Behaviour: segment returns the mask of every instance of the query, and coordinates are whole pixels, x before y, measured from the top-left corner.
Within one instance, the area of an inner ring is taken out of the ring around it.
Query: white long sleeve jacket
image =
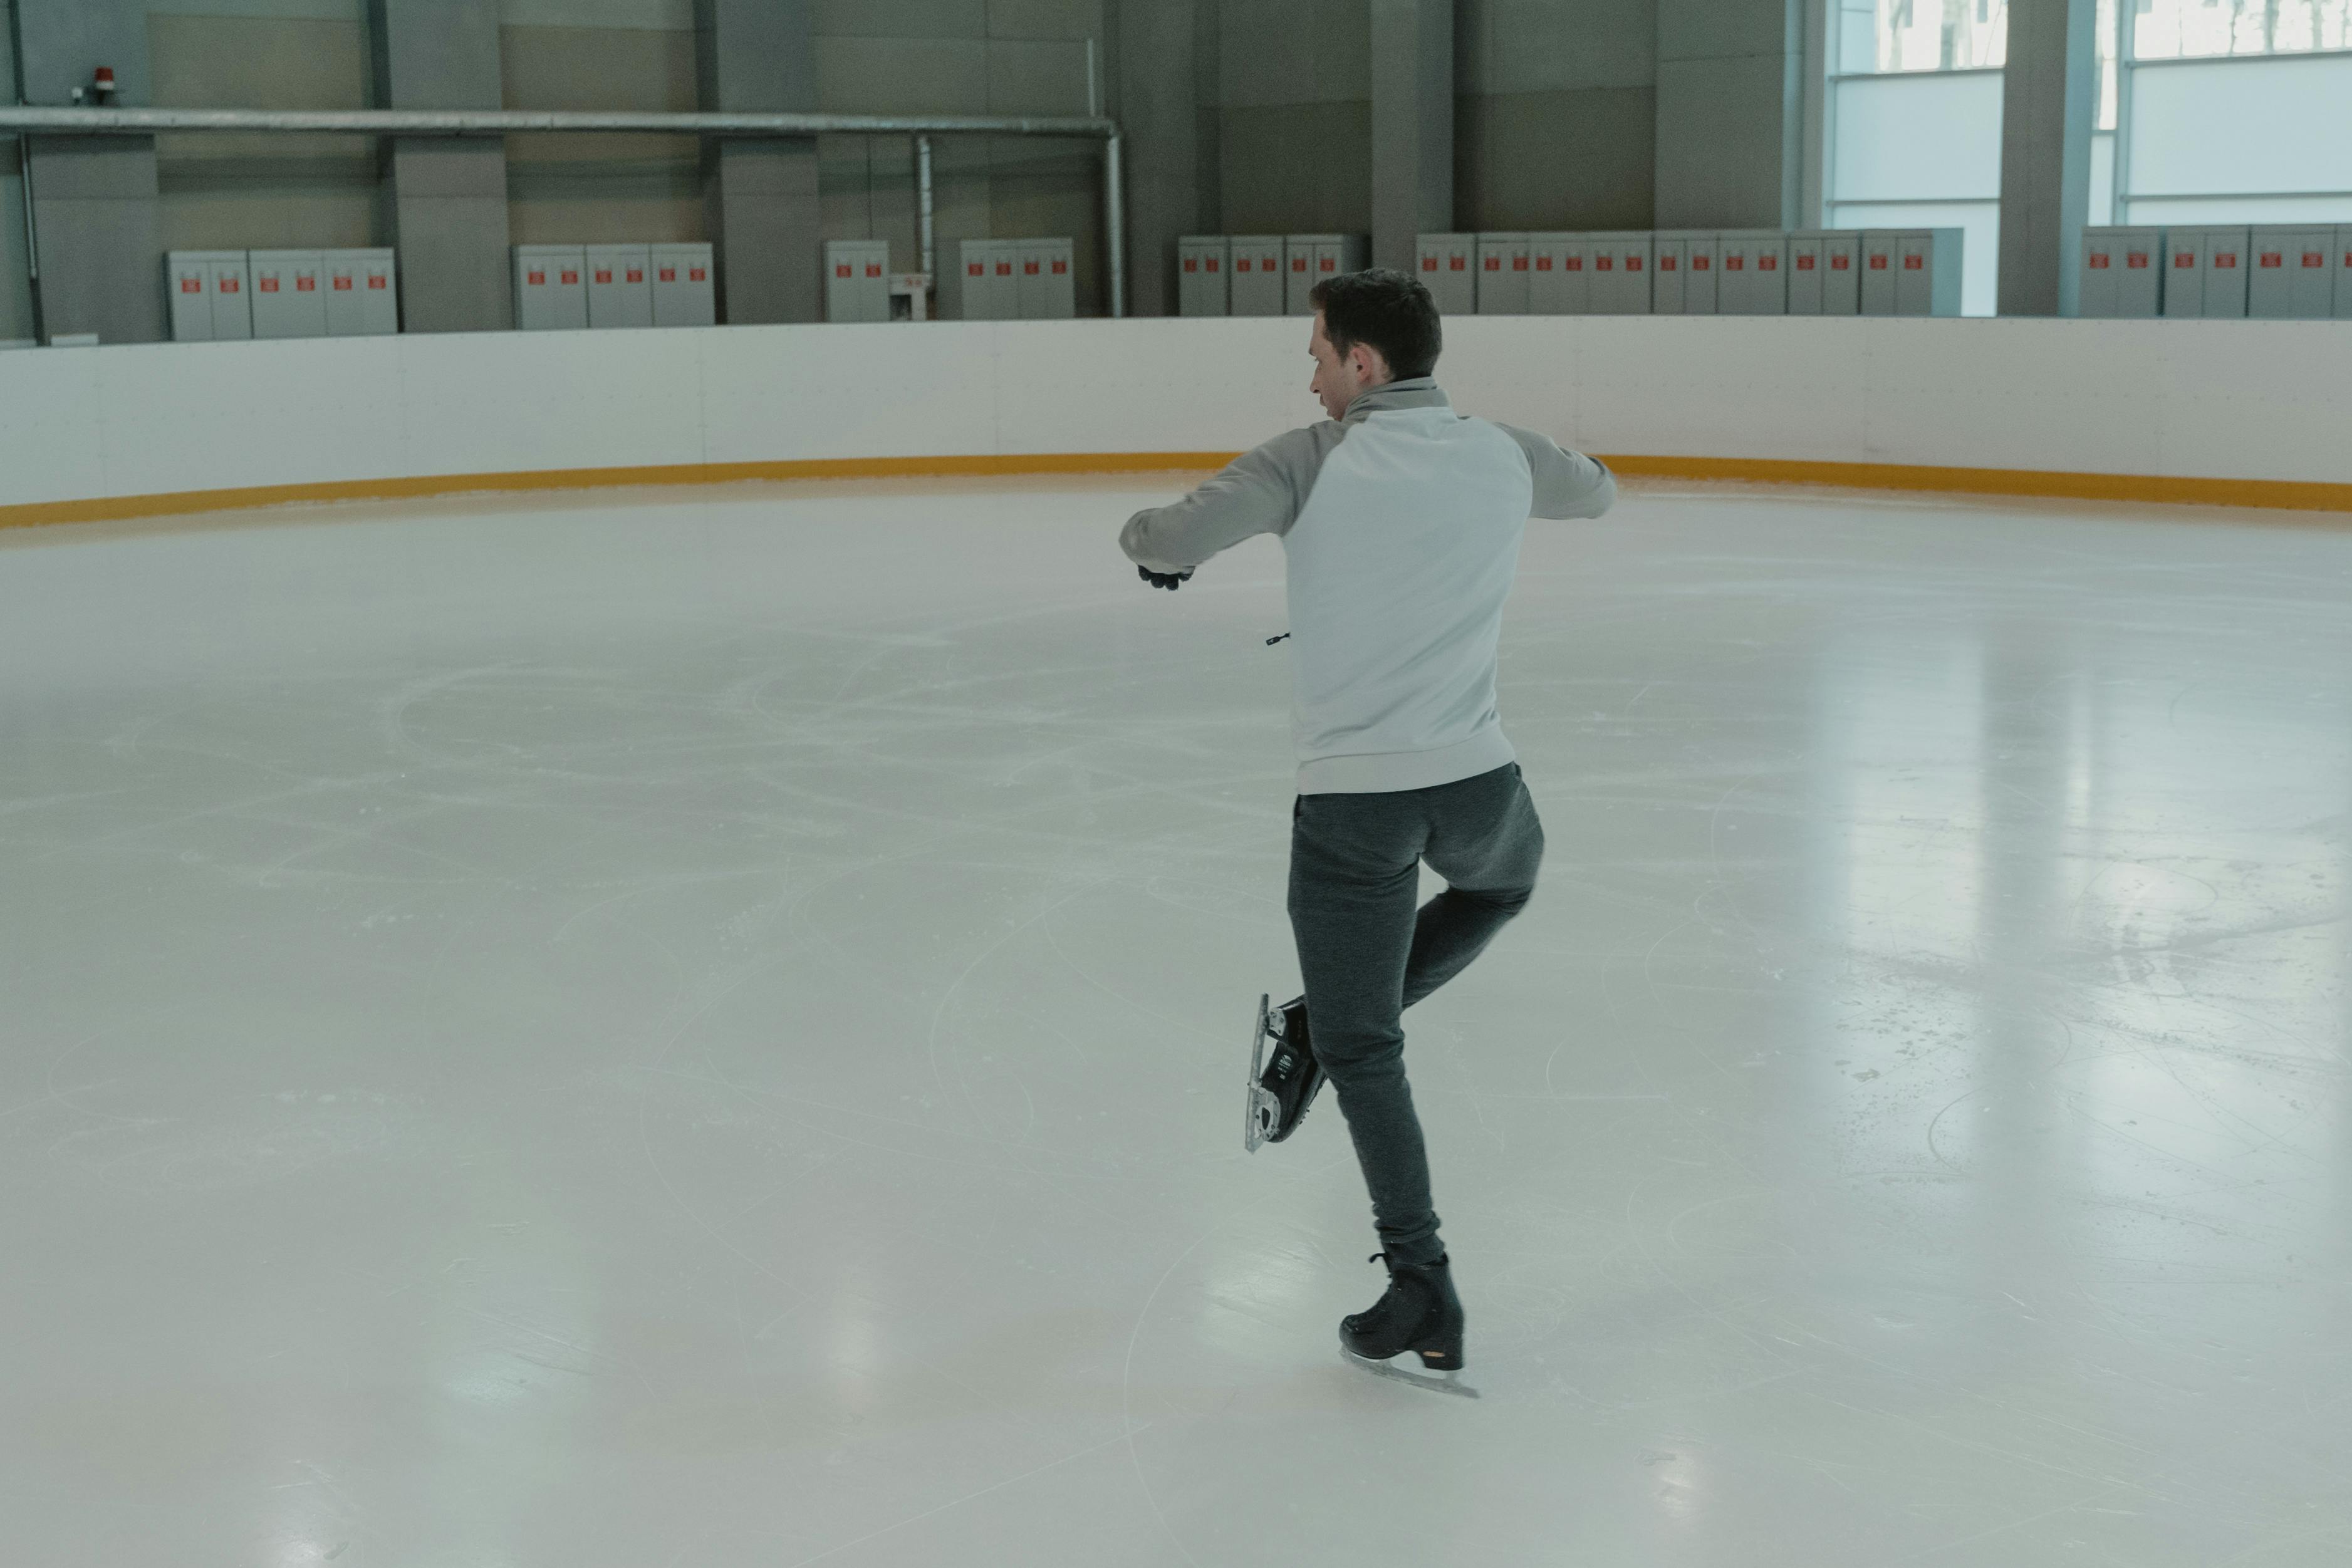
[[[1276,534],[1286,550],[1299,793],[1374,793],[1423,789],[1486,773],[1516,759],[1499,720],[1496,696],[1500,627],[1528,518],[1598,517],[1615,499],[1615,482],[1604,465],[1530,432],[1457,414],[1433,378],[1395,382],[1358,397],[1341,419],[1290,432],[1244,455],[1177,504],[1136,514],[1120,538],[1129,559],[1155,571],[1185,571],[1255,534]]]

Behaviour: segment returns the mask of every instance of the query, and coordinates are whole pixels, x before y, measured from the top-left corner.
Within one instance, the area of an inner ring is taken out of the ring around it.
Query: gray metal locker
[[[1954,318],[1960,314],[1965,231],[1957,227],[1901,231],[1896,306],[1897,315]]]
[[[714,249],[709,244],[673,244],[652,246],[654,325],[657,327],[686,327],[710,326],[716,324]]]
[[[1653,236],[1653,312],[1656,314],[1717,315],[1719,237],[1712,233],[1685,231],[1661,231]]]
[[[1727,232],[1719,236],[1717,246],[1717,310],[1722,315],[1784,315],[1788,313],[1787,260],[1789,237],[1780,231],[1754,230]]]
[[[1860,235],[1854,231],[1812,230],[1791,234],[1789,247],[1789,312],[1793,315],[1854,316],[1860,312]]]
[[[1859,293],[1859,314],[1866,316],[1893,316],[1897,314],[1897,281],[1900,276],[1901,234],[1897,231],[1864,231],[1860,241],[1861,280]]]
[[[2337,319],[2352,319],[2352,225],[2336,228],[2334,235],[2333,267],[2334,315]]]
[[[528,330],[582,329],[588,326],[585,248],[579,246],[521,246],[514,247],[516,318],[518,328]]]
[[[1075,319],[1074,242],[1070,238],[1050,237],[1015,241],[1019,268],[1018,277],[1019,319],[1026,320],[1055,320]]]
[[[2084,319],[2146,319],[2159,315],[2162,284],[2162,231],[2157,228],[2097,226],[2084,229],[2078,312]]]
[[[1475,237],[1460,234],[1430,234],[1418,236],[1419,277],[1431,292],[1441,316],[1474,314],[1476,308]]]
[[[1185,317],[1224,317],[1230,312],[1227,276],[1231,247],[1226,236],[1191,235],[1178,240],[1180,315]]]
[[[1313,287],[1324,279],[1362,268],[1369,247],[1366,236],[1339,234],[1288,235],[1283,240],[1283,274],[1285,285],[1285,314],[1307,317],[1315,312],[1310,297]]]
[[[165,256],[165,284],[174,341],[247,340],[253,335],[247,253],[225,251],[172,252]]]
[[[1589,235],[1589,311],[1597,315],[1653,313],[1652,281],[1654,235],[1645,232],[1612,232]]]
[[[1238,317],[1277,317],[1286,314],[1285,239],[1278,235],[1241,235],[1232,239],[1232,271],[1229,285],[1232,315]]]
[[[887,277],[890,253],[887,239],[827,240],[824,246],[826,321],[835,323],[885,323],[891,319]]]
[[[1476,313],[1483,315],[1526,315],[1529,308],[1529,235],[1520,232],[1486,232],[1476,235]]]
[[[1589,298],[1587,259],[1588,246],[1581,236],[1570,234],[1538,234],[1529,235],[1528,251],[1530,261],[1528,313],[1538,315],[1580,315],[1588,313]]]
[[[270,340],[321,337],[327,335],[325,300],[321,291],[322,253],[316,251],[250,251],[248,257],[253,284],[253,319],[255,338]]]
[[[599,329],[650,328],[653,324],[650,247],[643,244],[585,246],[589,327]]]
[[[987,320],[1003,319],[995,305],[999,291],[994,273],[999,242],[987,239],[965,239],[955,242],[955,258],[949,269],[950,287],[942,290],[941,308],[944,315],[962,320]]]
[[[2301,225],[2263,225],[2250,230],[2247,314],[2252,318],[2275,319],[2320,319],[2333,315],[2335,259],[2333,228]]]
[[[2166,279],[2162,292],[2162,311],[2166,318],[2185,319],[2201,318],[2204,313],[2204,242],[2207,230],[2198,227],[2168,227],[2164,232],[2164,262]]]
[[[2205,231],[2203,316],[2209,319],[2242,319],[2247,315],[2248,291],[2249,228],[2242,226],[2209,228]]]
[[[394,335],[399,329],[394,253],[389,249],[329,251],[324,253],[326,333],[332,337]]]
[[[1340,275],[1363,270],[1370,265],[1370,242],[1368,235],[1339,235],[1318,237],[1315,255],[1316,283]]]

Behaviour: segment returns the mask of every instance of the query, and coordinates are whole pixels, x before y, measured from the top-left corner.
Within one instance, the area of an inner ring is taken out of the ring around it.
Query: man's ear
[[[1388,367],[1377,350],[1363,342],[1359,342],[1351,348],[1349,356],[1350,368],[1360,381],[1369,382],[1389,378]]]

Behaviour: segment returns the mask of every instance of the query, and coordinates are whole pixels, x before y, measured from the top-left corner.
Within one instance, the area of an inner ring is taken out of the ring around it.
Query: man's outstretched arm
[[[1286,535],[1304,504],[1324,455],[1339,436],[1338,425],[1291,431],[1239,457],[1183,498],[1169,506],[1139,512],[1124,526],[1119,541],[1126,555],[1150,575],[1181,576],[1221,552],[1258,534]]]
[[[1533,517],[1550,519],[1595,518],[1605,513],[1616,500],[1616,482],[1606,466],[1594,458],[1561,447],[1546,436],[1504,424],[1501,428],[1519,444],[1528,461],[1534,483]]]

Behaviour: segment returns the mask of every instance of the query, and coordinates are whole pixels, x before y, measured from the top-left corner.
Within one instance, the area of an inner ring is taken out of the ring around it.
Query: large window
[[[2007,0],[1831,0],[1825,220],[1838,228],[1960,228],[1966,233],[1962,295],[1964,314],[1991,315],[1996,304],[2002,85],[2007,37]]]
[[[2099,50],[2102,82],[2090,221],[2136,225],[2352,222],[2352,134],[2347,133],[2344,106],[2352,102],[2352,0],[2100,0]]]

